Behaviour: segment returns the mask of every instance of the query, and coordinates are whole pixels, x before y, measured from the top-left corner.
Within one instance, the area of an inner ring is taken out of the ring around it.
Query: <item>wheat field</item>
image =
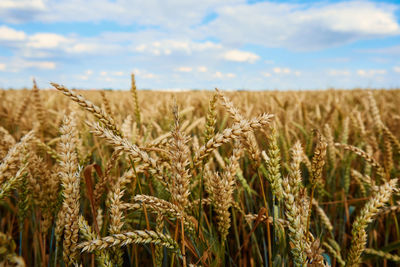
[[[218,91],[158,92],[137,90],[133,74],[131,91],[87,91],[71,90],[59,84],[51,84],[52,90],[41,90],[34,84],[31,90],[0,90],[0,266],[311,266],[393,266],[400,263],[400,236],[399,219],[400,203],[398,179],[400,168],[400,137],[399,90],[339,90],[284,92],[230,92]]]

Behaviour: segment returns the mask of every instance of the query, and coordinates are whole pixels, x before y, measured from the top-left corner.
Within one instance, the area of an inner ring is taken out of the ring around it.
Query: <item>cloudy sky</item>
[[[31,86],[32,76],[37,79],[39,86],[47,88],[50,81],[61,83],[68,87],[128,89],[131,71],[136,74],[138,87],[158,89],[187,88],[211,89],[217,87],[224,89],[311,89],[368,87],[383,88],[400,87],[400,5],[393,1],[289,1],[223,0],[0,0],[0,88]]]

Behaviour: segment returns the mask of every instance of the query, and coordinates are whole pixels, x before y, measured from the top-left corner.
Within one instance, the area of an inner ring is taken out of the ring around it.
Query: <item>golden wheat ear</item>
[[[135,112],[136,122],[138,126],[140,126],[141,120],[141,116],[139,104],[138,98],[138,94],[137,90],[135,76],[133,72],[131,75],[131,92],[134,100],[135,108]]]
[[[77,141],[75,133],[76,123],[73,116],[65,116],[63,123],[60,129],[61,135],[59,146],[60,156],[60,176],[62,187],[63,200],[62,207],[62,212],[59,214],[65,218],[60,220],[63,224],[62,228],[64,228],[63,252],[63,257],[65,262],[72,265],[76,263],[78,259],[78,253],[76,250],[76,246],[78,242],[78,234],[79,228],[78,219],[80,207],[80,171],[78,168],[78,160],[76,150]]]
[[[119,136],[123,136],[122,135],[116,124],[109,114],[108,114],[103,110],[99,107],[95,105],[91,102],[85,99],[83,96],[79,95],[63,86],[55,83],[50,83],[52,86],[67,96],[72,100],[77,103],[82,107],[90,112],[101,122],[109,129],[115,134]]]
[[[365,248],[367,240],[367,236],[366,227],[372,222],[374,218],[388,201],[392,195],[393,192],[396,188],[398,180],[396,179],[392,179],[378,188],[377,192],[373,195],[371,199],[367,202],[362,210],[355,220],[353,224],[352,231],[352,239],[351,244],[347,258],[346,262],[346,266],[358,266],[361,262],[361,256]]]

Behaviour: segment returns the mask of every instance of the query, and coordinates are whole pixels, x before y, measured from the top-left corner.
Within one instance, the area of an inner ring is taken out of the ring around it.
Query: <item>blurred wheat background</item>
[[[52,90],[40,90],[34,82],[33,90],[0,90],[0,266],[319,266],[394,266],[400,262],[399,195],[398,181],[400,152],[398,104],[400,100],[398,91],[357,90],[349,91],[238,92],[206,91],[171,92],[137,91],[133,74],[131,91],[76,91],[54,83]]]

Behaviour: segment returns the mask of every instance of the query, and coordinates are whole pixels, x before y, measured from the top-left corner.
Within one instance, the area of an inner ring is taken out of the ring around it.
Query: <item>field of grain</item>
[[[137,90],[133,79],[131,91],[77,91],[52,83],[52,90],[40,90],[34,83],[33,90],[0,90],[0,266],[311,266],[393,266],[400,263],[400,236],[399,219],[400,203],[398,177],[400,169],[400,93],[395,90],[375,90],[284,92],[224,92],[220,91],[160,92]]]

